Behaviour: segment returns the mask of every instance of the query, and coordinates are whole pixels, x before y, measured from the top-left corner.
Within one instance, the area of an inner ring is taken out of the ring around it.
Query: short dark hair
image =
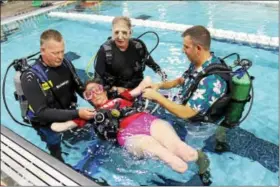
[[[96,78],[91,79],[87,80],[85,84],[85,89],[89,84],[94,83],[98,84],[103,85],[103,81],[99,78],[96,77]]]
[[[185,30],[182,34],[181,36],[183,37],[190,36],[191,39],[195,45],[201,45],[204,49],[208,50],[210,49],[211,39],[210,33],[204,26],[198,25],[199,26],[194,26]]]
[[[60,42],[64,39],[63,38],[60,32],[56,30],[50,29],[45,31],[41,34],[40,39],[40,43],[41,47],[43,45],[45,41],[53,39],[54,40],[58,42]]]
[[[85,85],[84,89],[86,90],[87,86],[92,83],[100,84],[100,85],[104,86],[103,83],[103,82],[100,78],[96,77],[95,78],[87,80],[85,83]],[[97,107],[91,102],[90,100],[90,104],[95,107]]]

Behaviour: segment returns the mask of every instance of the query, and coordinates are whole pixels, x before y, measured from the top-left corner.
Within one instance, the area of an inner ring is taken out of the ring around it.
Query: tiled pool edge
[[[5,25],[13,23],[17,21],[23,20],[30,17],[37,16],[41,14],[50,12],[52,10],[59,8],[59,7],[69,5],[64,1],[56,1],[58,2],[54,2],[52,6],[50,7],[43,8],[33,11],[20,15],[7,18],[1,19],[1,27]]]

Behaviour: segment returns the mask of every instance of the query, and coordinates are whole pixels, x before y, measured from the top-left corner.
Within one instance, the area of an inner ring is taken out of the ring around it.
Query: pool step
[[[99,185],[84,176],[75,171],[70,167],[64,164],[58,160],[52,157],[48,154],[27,141],[11,131],[2,125],[1,126],[1,172],[3,172],[18,185],[23,186],[97,186]]]

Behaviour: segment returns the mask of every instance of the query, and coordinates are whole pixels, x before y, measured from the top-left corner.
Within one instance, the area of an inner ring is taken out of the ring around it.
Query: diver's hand
[[[121,87],[115,87],[115,89],[117,89],[118,94],[120,94],[128,89]]]
[[[176,79],[177,83],[180,85],[184,83],[185,79],[182,77],[180,77]]]
[[[162,78],[160,79],[164,82],[165,81],[167,81],[167,74],[163,71],[159,70],[158,72],[157,70],[157,74]]]
[[[96,114],[96,111],[93,109],[85,108],[81,108],[78,110],[78,114],[81,119],[88,120],[93,119]]]
[[[158,96],[159,98],[161,94],[155,90],[150,88],[147,88],[143,90],[142,97],[145,98],[152,100],[157,100]]]

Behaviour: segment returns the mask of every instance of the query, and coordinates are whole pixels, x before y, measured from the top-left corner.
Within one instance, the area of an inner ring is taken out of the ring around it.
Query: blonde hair
[[[112,26],[114,26],[117,22],[122,21],[124,21],[130,30],[132,26],[130,18],[129,18],[125,16],[118,16],[114,18],[112,22]]]
[[[45,41],[52,40],[50,39],[57,41],[57,42],[61,42],[63,39],[63,38],[60,32],[56,30],[50,29],[45,31],[41,34],[40,39],[40,43],[41,47],[43,45]]]

